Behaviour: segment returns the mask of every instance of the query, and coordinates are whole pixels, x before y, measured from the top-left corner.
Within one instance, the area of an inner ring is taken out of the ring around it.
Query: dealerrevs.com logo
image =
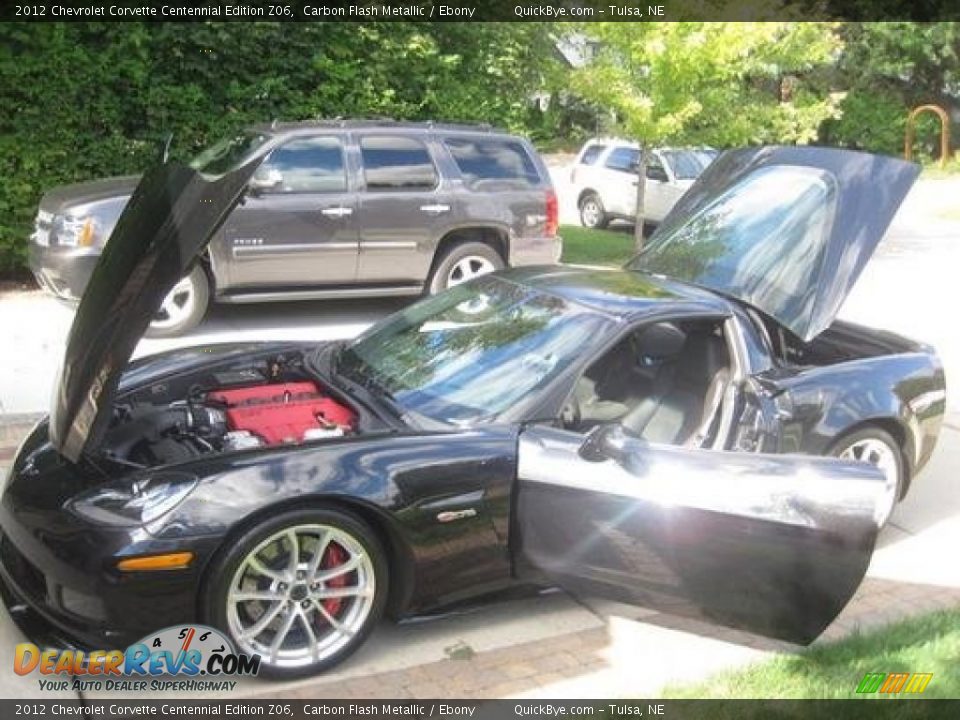
[[[257,675],[262,657],[235,652],[232,643],[216,629],[200,625],[170,627],[149,636],[123,650],[93,650],[41,649],[29,642],[16,645],[13,670],[20,676],[39,674],[38,682],[41,690],[60,691],[70,689],[80,691],[229,691],[235,688],[237,682],[226,677]]]

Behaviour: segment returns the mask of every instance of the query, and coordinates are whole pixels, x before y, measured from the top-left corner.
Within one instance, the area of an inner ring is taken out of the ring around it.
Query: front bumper
[[[34,641],[104,649],[123,648],[149,633],[174,625],[198,621],[198,591],[204,565],[219,545],[219,538],[207,537],[172,540],[157,539],[142,528],[119,528],[92,524],[64,508],[65,501],[98,480],[87,476],[81,468],[63,460],[48,443],[46,423],[41,423],[25,442],[13,464],[0,505],[0,576],[3,598],[12,617]],[[180,550],[191,550],[197,557],[188,569],[156,572],[121,572],[115,567],[120,558]]]
[[[31,241],[28,248],[28,265],[42,288],[62,299],[74,302],[79,300],[87,285],[101,253],[101,248],[89,247],[80,248],[70,247],[47,246]]]

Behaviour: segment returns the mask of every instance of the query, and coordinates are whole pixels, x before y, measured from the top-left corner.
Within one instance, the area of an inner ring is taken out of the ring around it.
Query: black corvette
[[[915,166],[893,159],[821,148],[762,148],[725,153],[702,175],[642,252],[625,269],[530,268],[481,277],[393,314],[352,343],[217,345],[176,351],[128,363],[134,346],[165,294],[203,254],[205,243],[241,196],[260,159],[252,156],[218,178],[170,162],[145,176],[105,249],[72,328],[51,415],[22,443],[0,502],[0,558],[7,602],[34,633],[86,646],[118,647],[165,626],[199,621],[223,629],[242,651],[261,654],[263,668],[281,676],[314,672],[341,660],[363,641],[382,614],[406,616],[516,585],[560,585],[797,642],[810,643],[841,610],[863,579],[877,533],[933,451],[945,405],[944,373],[932,349],[904,338],[835,320],[835,315],[918,173]]]

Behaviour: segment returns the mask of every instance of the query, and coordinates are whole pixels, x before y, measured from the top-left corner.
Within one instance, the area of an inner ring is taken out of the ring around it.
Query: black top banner
[[[783,20],[806,21],[836,20],[879,21],[899,20],[926,21],[960,19],[960,4],[955,0],[538,0],[410,0],[267,0],[61,0],[60,1],[16,2],[0,8],[0,20],[43,22],[109,21],[201,22],[206,21],[342,22],[396,21],[433,22],[553,21],[584,22],[762,21]]]

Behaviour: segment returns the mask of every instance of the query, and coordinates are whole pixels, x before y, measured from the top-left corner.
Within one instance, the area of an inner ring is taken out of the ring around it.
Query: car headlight
[[[93,246],[98,233],[98,222],[93,216],[74,216],[68,215],[59,218],[56,224],[56,237],[59,245],[74,247],[89,247]]]
[[[146,475],[133,481],[101,487],[71,500],[68,508],[85,519],[108,525],[128,527],[145,525],[161,517],[176,507],[194,490],[198,482],[196,477],[185,473],[163,472]]]

